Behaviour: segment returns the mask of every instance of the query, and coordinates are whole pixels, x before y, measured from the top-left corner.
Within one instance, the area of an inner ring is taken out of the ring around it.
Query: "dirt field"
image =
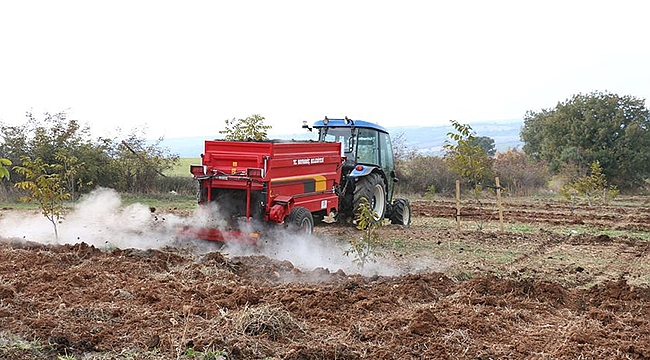
[[[48,358],[87,359],[461,359],[650,359],[650,210],[649,199],[631,198],[608,207],[572,207],[550,200],[505,201],[506,232],[497,232],[494,209],[464,209],[467,214],[489,213],[484,217],[463,217],[463,231],[457,232],[454,224],[455,204],[448,200],[416,201],[412,203],[414,222],[411,227],[387,226],[380,229],[384,257],[378,262],[398,269],[399,276],[362,275],[331,268],[300,268],[291,262],[260,255],[234,256],[227,249],[199,251],[190,246],[166,247],[157,250],[99,249],[84,243],[69,245],[45,245],[21,239],[3,238],[0,247],[0,357],[18,359]],[[329,225],[316,228],[319,238],[340,243],[359,233],[353,229]]]

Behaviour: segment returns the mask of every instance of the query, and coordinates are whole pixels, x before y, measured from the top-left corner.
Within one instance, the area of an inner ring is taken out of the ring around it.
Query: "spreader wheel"
[[[308,235],[312,235],[314,226],[314,221],[311,212],[307,209],[303,207],[295,207],[285,219],[285,223],[289,230]]]

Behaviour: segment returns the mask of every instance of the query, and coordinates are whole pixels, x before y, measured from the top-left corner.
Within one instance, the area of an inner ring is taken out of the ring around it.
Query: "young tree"
[[[264,122],[265,118],[257,113],[244,119],[239,119],[225,120],[225,129],[218,132],[224,134],[226,140],[248,140],[255,141],[268,140],[267,130],[271,129],[271,125],[265,125]]]
[[[590,167],[590,174],[584,176],[577,179],[571,183],[564,186],[561,191],[561,194],[566,198],[573,201],[575,196],[584,196],[587,200],[589,206],[593,206],[593,199],[602,194],[602,203],[605,204],[609,201],[607,200],[618,196],[618,189],[614,185],[609,185],[598,161],[594,161]]]
[[[445,160],[451,169],[462,178],[466,180],[474,189],[480,191],[480,184],[484,181],[488,179],[492,171],[492,160],[486,151],[477,143],[475,134],[470,125],[462,124],[454,120],[450,120],[457,133],[450,132],[446,135],[454,142],[447,142],[444,146],[447,152],[445,156]]]
[[[483,182],[487,182],[492,173],[492,165],[493,159],[476,140],[475,133],[470,125],[463,125],[452,119],[451,122],[457,132],[456,133],[450,132],[447,135],[454,143],[447,142],[444,147],[447,151],[445,156],[445,160],[448,165],[455,173],[466,181],[472,189],[473,197],[482,213],[483,203],[479,200],[483,190]],[[480,231],[483,227],[484,218],[482,214],[477,222]]]
[[[43,214],[53,224],[55,236],[58,241],[58,231],[57,224],[64,214],[63,201],[70,199],[70,194],[64,190],[64,181],[61,176],[62,166],[58,164],[47,164],[41,158],[37,158],[33,161],[25,157],[22,160],[22,166],[15,166],[14,170],[23,176],[26,180],[15,183],[15,187],[27,191],[28,195],[22,197],[20,200],[28,202],[37,201]]]
[[[355,236],[349,240],[350,248],[343,253],[347,256],[354,255],[353,261],[362,269],[368,262],[376,262],[376,257],[382,256],[379,250],[380,240],[376,230],[382,226],[382,221],[375,221],[377,215],[373,210],[369,202],[366,198],[362,198],[358,208],[355,218],[357,229],[362,230],[362,234],[359,238]]]

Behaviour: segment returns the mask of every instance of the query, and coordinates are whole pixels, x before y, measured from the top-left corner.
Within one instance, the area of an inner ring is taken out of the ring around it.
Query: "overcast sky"
[[[526,111],[553,107],[573,94],[604,91],[650,99],[650,2],[646,1],[302,1],[0,1],[0,121],[12,124],[23,123],[26,110],[57,112],[63,109],[98,133],[147,125],[149,137],[212,136],[223,128],[224,120],[262,114],[276,133],[298,131],[303,120],[314,121],[326,116],[369,120],[385,126],[447,124],[450,119],[466,122],[521,119]]]

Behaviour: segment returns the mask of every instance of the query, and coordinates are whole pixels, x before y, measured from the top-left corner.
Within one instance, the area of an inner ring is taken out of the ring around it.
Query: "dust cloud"
[[[391,276],[396,275],[400,272],[396,267],[384,258],[376,258],[376,262],[368,262],[362,269],[353,260],[352,255],[346,257],[345,252],[349,247],[348,243],[330,239],[325,239],[314,235],[308,236],[278,229],[266,234],[258,247],[253,248],[233,243],[229,243],[224,247],[223,252],[231,256],[241,256],[264,255],[270,258],[282,261],[289,261],[297,268],[304,270],[310,270],[321,268],[334,272],[341,270],[348,274],[360,274],[368,276],[377,275]]]
[[[171,214],[159,215],[153,214],[149,207],[139,203],[123,206],[121,198],[115,190],[100,188],[84,196],[64,218],[60,220],[57,226],[59,237],[55,238],[53,225],[41,214],[37,212],[28,214],[22,213],[11,213],[1,219],[0,226],[0,236],[7,238],[17,238],[47,244],[72,244],[84,242],[101,249],[120,248],[136,248],[141,249],[158,248],[173,244],[172,229],[182,223],[180,218]]]
[[[188,247],[199,254],[216,250],[215,244],[207,241],[192,239],[182,235],[181,229],[185,227],[206,227],[225,229],[227,225],[225,220],[221,217],[217,206],[200,207],[191,216],[183,217],[167,213],[159,213],[142,204],[124,205],[120,196],[115,190],[100,188],[83,197],[58,225],[58,241],[54,234],[53,226],[40,212],[9,212],[0,217],[0,238],[19,239],[51,245],[85,243],[104,250],[116,248],[156,249],[168,246]],[[242,256],[263,255],[279,261],[289,261],[297,268],[310,271],[319,267],[333,272],[341,270],[348,274],[359,273],[363,275],[400,275],[401,271],[388,260],[380,258],[375,262],[368,263],[362,268],[358,267],[351,257],[344,254],[349,245],[345,242],[291,233],[278,226],[278,228],[269,230],[257,246],[229,243],[221,250],[227,256]],[[244,223],[244,232],[253,231],[245,227],[251,224]]]

